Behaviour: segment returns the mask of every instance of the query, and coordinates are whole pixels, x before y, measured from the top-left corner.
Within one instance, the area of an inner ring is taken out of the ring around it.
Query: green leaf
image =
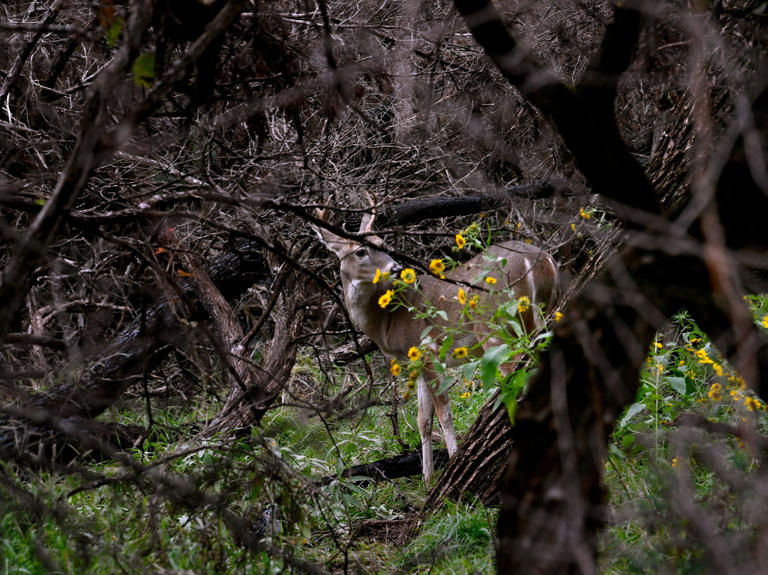
[[[440,347],[438,356],[441,361],[444,361],[447,353],[453,344],[453,336],[449,333],[444,339]]]
[[[460,366],[460,370],[463,377],[468,380],[474,378],[475,372],[479,369],[480,359],[475,359]]]
[[[628,408],[626,413],[619,423],[619,428],[623,427],[634,417],[646,409],[645,404],[639,403],[634,403]]]
[[[150,88],[154,82],[155,56],[154,52],[148,52],[139,56],[135,61],[132,69],[134,82],[139,86]]]
[[[636,440],[635,436],[631,434],[628,434],[623,437],[621,441],[623,449],[628,450],[635,444]]]
[[[516,371],[504,379],[501,383],[499,395],[494,406],[495,410],[503,402],[506,406],[510,422],[514,425],[517,403],[517,399],[521,391],[527,383],[529,376],[528,372],[522,369]]]
[[[667,377],[666,379],[670,386],[677,392],[682,396],[686,396],[687,390],[686,382],[684,377]]]
[[[519,338],[525,334],[519,321],[510,318],[507,322],[508,327],[514,332],[515,336]]]
[[[510,349],[507,343],[487,350],[481,359],[480,364],[480,378],[484,386],[489,386],[495,382],[497,372],[500,365],[506,361],[510,353]]]
[[[122,31],[123,25],[123,18],[115,18],[107,29],[105,33],[107,43],[110,48],[114,48],[120,35]]]

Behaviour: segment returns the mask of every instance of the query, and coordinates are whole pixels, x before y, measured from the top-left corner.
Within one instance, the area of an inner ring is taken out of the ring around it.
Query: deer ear
[[[323,245],[330,251],[334,253],[337,257],[341,259],[346,251],[349,241],[324,228],[318,226],[314,224],[310,224]],[[324,220],[325,210],[316,210],[316,214],[320,220]]]

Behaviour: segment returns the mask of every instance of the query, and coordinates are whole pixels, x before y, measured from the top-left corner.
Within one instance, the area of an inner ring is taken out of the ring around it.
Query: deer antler
[[[366,195],[368,199],[371,210],[371,214],[364,214],[362,218],[359,233],[373,233],[373,226],[376,216],[376,202],[375,195],[371,192],[366,191]]]

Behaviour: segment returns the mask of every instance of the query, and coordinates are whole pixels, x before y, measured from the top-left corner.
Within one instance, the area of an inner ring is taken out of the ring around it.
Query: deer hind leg
[[[443,386],[443,378],[440,374],[435,381],[436,387],[429,386],[429,390],[432,395],[432,399],[443,434],[447,449],[450,457],[454,455],[457,449],[457,443],[451,408],[447,392],[442,394],[438,394],[438,390]]]
[[[434,469],[432,449],[432,434],[434,407],[431,390],[428,388],[428,384],[422,375],[420,375],[417,384],[417,399],[418,413],[417,418],[422,450],[422,471],[425,484],[428,484],[434,473]]]

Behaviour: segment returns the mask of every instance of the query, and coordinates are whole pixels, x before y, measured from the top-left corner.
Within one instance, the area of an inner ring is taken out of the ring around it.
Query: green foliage
[[[398,567],[405,572],[421,573],[428,564],[434,573],[469,574],[494,573],[494,538],[496,514],[480,505],[446,502],[445,508],[441,512],[430,517],[414,539],[403,549],[397,560]]]
[[[132,67],[133,80],[136,85],[141,87],[150,88],[154,82],[155,74],[155,56],[154,52],[147,52],[140,55],[135,61]]]
[[[668,329],[658,335],[650,350],[635,404],[629,406],[617,424],[607,458],[605,477],[611,496],[611,515],[614,519],[601,536],[603,570],[607,573],[637,573],[652,572],[713,573],[713,549],[727,550],[730,555],[721,559],[738,572],[750,572],[754,564],[752,557],[762,523],[753,497],[759,490],[758,466],[749,446],[739,435],[708,432],[705,428],[677,425],[681,415],[731,427],[723,427],[748,437],[750,433],[764,434],[767,426],[766,405],[747,388],[743,380],[717,353],[707,337],[686,313],[676,316]],[[768,299],[764,296],[746,297],[756,322],[765,327]]]
[[[108,25],[105,31],[105,35],[107,43],[110,48],[114,48],[117,44],[117,40],[118,40],[123,28],[124,22],[123,18],[114,18]]]

